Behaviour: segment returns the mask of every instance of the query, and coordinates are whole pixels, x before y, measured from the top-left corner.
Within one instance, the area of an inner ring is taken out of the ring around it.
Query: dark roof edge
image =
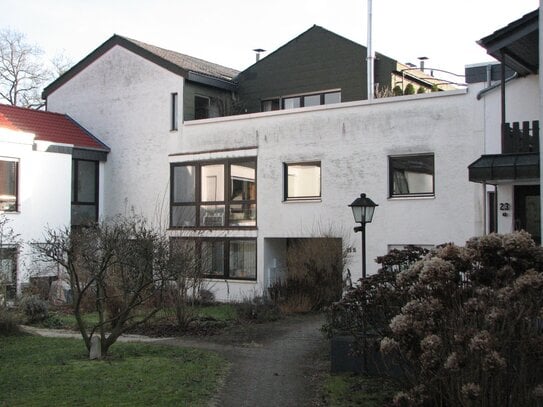
[[[211,86],[225,90],[232,91],[236,90],[237,86],[235,82],[222,79],[196,72],[190,70],[186,78],[189,81]]]
[[[506,26],[499,29],[475,42],[486,49],[491,48],[491,43],[501,41],[502,37],[511,35],[512,32],[518,30],[532,30],[533,28],[528,25],[531,23],[537,22],[539,17],[539,9],[538,9],[526,14],[520,18],[510,23]]]
[[[89,147],[76,147],[74,148],[85,149],[91,149],[99,151],[110,152],[111,150],[108,146],[82,126],[76,121],[69,116],[69,115],[65,114],[64,116],[78,127],[84,132],[91,138],[103,147],[102,149],[97,149]]]
[[[42,93],[42,98],[46,99],[52,93],[74,77],[116,45],[119,45],[132,52],[162,67],[175,74],[186,77],[188,72],[177,65],[162,58],[151,52],[132,42],[128,39],[119,35],[115,34],[79,62],[66,72],[46,87],[44,89]]]

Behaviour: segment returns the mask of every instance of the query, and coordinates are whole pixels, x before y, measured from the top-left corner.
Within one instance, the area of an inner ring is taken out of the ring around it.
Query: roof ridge
[[[27,112],[33,112],[43,114],[53,115],[66,116],[65,114],[56,112],[52,112],[45,110],[34,109],[20,106],[16,106],[7,104],[1,104],[0,102],[0,109],[5,108],[9,108],[21,110]]]

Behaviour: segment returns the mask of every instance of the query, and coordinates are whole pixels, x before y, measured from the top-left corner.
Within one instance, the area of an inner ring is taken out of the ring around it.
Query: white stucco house
[[[13,300],[22,283],[28,281],[29,277],[43,273],[35,262],[29,242],[40,242],[45,227],[60,228],[78,224],[85,220],[99,218],[103,197],[100,178],[109,148],[66,115],[40,111],[4,105],[0,105],[0,213],[10,222],[6,225],[19,235],[18,244],[3,241],[0,250],[2,281],[7,283],[7,293],[0,293],[8,300]],[[45,274],[52,274],[50,269]]]
[[[516,184],[539,185],[539,176],[521,180],[501,180],[495,189],[495,179],[476,174],[474,163],[485,163],[489,154],[503,154],[498,145],[500,92],[493,90],[496,67],[490,64],[490,80],[476,76],[487,66],[467,67],[472,79],[466,88],[415,95],[366,100],[364,63],[366,50],[362,46],[315,26],[242,72],[120,36],[116,34],[44,90],[48,111],[69,115],[112,150],[100,164],[99,216],[111,216],[131,209],[166,229],[171,241],[194,245],[205,261],[209,286],[218,300],[237,300],[267,293],[268,287],[288,272],[287,252],[295,240],[323,237],[340,239],[349,254],[349,267],[353,281],[361,276],[360,236],[353,232],[354,222],[349,204],[363,192],[378,204],[372,223],[367,226],[367,264],[369,274],[378,270],[373,260],[392,248],[411,244],[431,246],[447,242],[464,243],[468,238],[495,230],[504,232],[528,226],[491,214],[497,204],[512,202]],[[540,108],[531,100],[539,98],[538,77],[529,71],[531,75],[508,82],[508,97],[516,102],[507,121],[537,120]],[[382,55],[376,68],[376,83],[388,85],[401,75],[396,61]],[[425,90],[434,86],[421,75],[410,75],[410,81]]]

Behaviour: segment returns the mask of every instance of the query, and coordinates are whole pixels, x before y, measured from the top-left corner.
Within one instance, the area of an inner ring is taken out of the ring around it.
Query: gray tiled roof
[[[126,40],[178,66],[183,69],[218,78],[229,80],[233,79],[239,72],[236,70],[213,63],[197,58],[162,48],[136,40],[125,37],[122,37]]]

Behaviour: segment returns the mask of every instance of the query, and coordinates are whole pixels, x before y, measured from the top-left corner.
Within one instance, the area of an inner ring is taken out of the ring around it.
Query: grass
[[[168,406],[202,406],[208,404],[226,367],[225,362],[215,354],[195,350],[131,343],[115,343],[110,350],[112,357],[102,361],[89,361],[82,340],[35,337],[31,336],[0,337],[0,405],[19,406],[37,405],[42,406],[145,405]]]
[[[324,386],[324,397],[327,401],[327,405],[331,407],[382,407],[391,402],[392,398],[398,389],[397,385],[391,380],[386,378],[373,376],[349,374],[336,374],[328,376]]]

